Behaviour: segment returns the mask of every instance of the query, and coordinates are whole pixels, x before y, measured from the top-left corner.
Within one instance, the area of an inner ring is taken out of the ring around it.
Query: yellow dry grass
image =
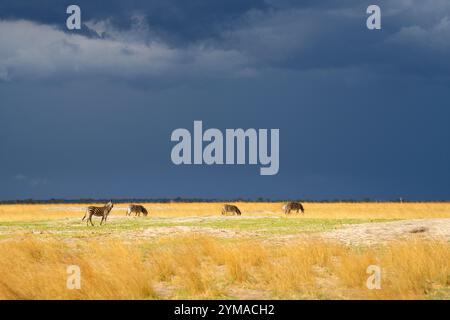
[[[142,252],[118,243],[93,244],[87,243],[82,243],[77,246],[71,246],[55,240],[49,241],[41,241],[31,238],[16,242],[8,241],[0,244],[0,268],[2,275],[0,279],[0,299],[141,299],[154,297],[151,275],[142,267]],[[67,286],[68,274],[67,268],[72,265],[80,266],[82,283],[80,290],[69,290]]]
[[[306,211],[305,217],[312,218],[337,219],[405,219],[428,218],[441,218],[450,217],[450,202],[416,203],[345,203],[336,202],[334,203],[304,203]],[[44,205],[0,205],[0,221],[42,220],[75,217],[81,217],[88,205],[84,204],[48,204]],[[147,203],[143,204],[149,209],[151,216],[162,217],[203,216],[219,215],[223,203]],[[245,202],[236,203],[244,215],[262,216],[283,215],[282,207],[283,203]],[[125,215],[127,204],[117,204],[110,215]]]
[[[5,241],[0,243],[0,299],[103,299],[118,298],[141,299],[164,298],[248,298],[247,292],[252,292],[251,298],[259,298],[316,299],[320,298],[401,299],[449,298],[450,276],[450,246],[448,242],[411,240],[406,242],[395,242],[379,247],[355,248],[327,242],[314,238],[279,246],[253,239],[237,241],[225,241],[210,237],[188,236],[189,237],[166,238],[153,243],[135,242],[127,244],[112,242],[93,244],[86,241],[63,242],[50,239],[28,238],[19,242]],[[382,270],[381,290],[369,290],[366,286],[367,266],[377,264]],[[66,286],[67,276],[66,271],[67,265],[78,265],[81,269],[81,290],[69,290]]]
[[[112,237],[107,232],[116,229],[106,229],[105,233],[94,233],[95,229],[86,229],[86,237],[79,237],[84,231],[85,225],[65,225],[65,218],[81,218],[87,205],[55,204],[51,205],[0,205],[1,230],[5,231],[0,239],[0,299],[91,299],[222,298],[349,299],[450,299],[450,244],[445,241],[415,239],[402,241],[392,241],[385,245],[366,247],[353,247],[322,240],[318,235],[303,235],[302,240],[276,241],[277,233],[268,238],[249,237],[234,239],[227,239],[195,235],[179,235],[144,240],[136,238]],[[291,215],[298,218],[337,219],[391,219],[450,218],[450,203],[305,203],[306,215]],[[146,203],[152,217],[164,217],[171,218],[205,216],[219,216],[222,203]],[[263,203],[237,202],[243,216],[255,217],[283,216],[282,203]],[[368,265],[379,265],[382,271],[381,290],[370,290],[365,286],[368,276],[366,272]],[[66,287],[68,265],[78,265],[81,269],[81,290],[71,290]],[[55,234],[30,235],[30,230],[19,226],[31,226],[38,231],[44,227]],[[125,216],[126,204],[117,204],[111,215]],[[130,219],[130,228],[139,228],[140,220]],[[37,220],[52,220],[52,224],[33,223]],[[60,227],[69,229],[64,233],[58,233]],[[229,219],[230,224],[241,220]],[[270,224],[264,224],[264,228],[270,228]]]

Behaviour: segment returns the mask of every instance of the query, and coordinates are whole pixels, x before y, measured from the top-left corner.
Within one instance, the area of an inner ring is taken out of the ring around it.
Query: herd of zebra
[[[109,214],[115,205],[110,200],[106,205],[101,207],[93,206],[88,207],[82,221],[87,218],[87,225],[91,224],[93,227],[92,216],[97,216],[102,218],[100,224],[101,226],[107,219]],[[136,217],[141,215],[146,216],[148,215],[148,211],[144,206],[140,205],[130,204],[125,215],[130,216],[134,213]],[[300,212],[304,213],[304,209],[303,205],[299,202],[288,202],[282,207],[285,214],[289,214],[292,211]],[[222,208],[221,214],[224,215],[230,213],[240,216],[241,212],[237,206],[233,205],[225,204]]]

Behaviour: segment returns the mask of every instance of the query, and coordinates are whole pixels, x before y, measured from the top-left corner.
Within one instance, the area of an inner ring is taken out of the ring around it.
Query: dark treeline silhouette
[[[173,199],[165,198],[137,198],[113,199],[109,198],[101,199],[56,199],[40,200],[32,199],[10,200],[6,200],[0,201],[0,204],[79,204],[102,203],[106,203],[111,200],[116,204],[125,203],[185,203],[202,202],[206,203],[223,202],[288,202],[293,201],[315,203],[334,203],[338,202],[349,203],[366,203],[389,202],[403,203],[410,202],[449,202],[449,200],[421,201],[419,200],[407,200],[402,198],[389,200],[357,199],[328,199],[322,200],[300,199],[274,199],[262,198],[260,197],[255,199],[245,198],[223,199],[212,199],[190,198],[184,198],[178,197]]]

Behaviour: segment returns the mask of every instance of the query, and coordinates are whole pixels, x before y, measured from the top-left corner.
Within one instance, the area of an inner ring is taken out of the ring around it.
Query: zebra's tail
[[[86,217],[88,212],[88,208],[85,212],[85,214],[81,221],[85,221],[84,220]]]

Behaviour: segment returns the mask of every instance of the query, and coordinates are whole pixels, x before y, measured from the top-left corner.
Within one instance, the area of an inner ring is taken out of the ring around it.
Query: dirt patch
[[[261,236],[259,233],[255,232],[242,231],[229,229],[222,229],[205,227],[187,226],[175,226],[171,227],[149,227],[138,231],[122,232],[119,237],[124,237],[130,239],[135,238],[159,238],[165,236],[171,236],[190,235],[194,234],[203,235],[213,236],[225,238],[248,237],[257,237]]]
[[[450,218],[444,218],[442,219],[428,219],[406,220],[392,222],[366,223],[354,225],[345,225],[340,229],[322,233],[322,236],[327,239],[340,241],[350,245],[367,245],[386,242],[392,240],[397,240],[414,238],[437,239],[441,239],[450,240]]]

